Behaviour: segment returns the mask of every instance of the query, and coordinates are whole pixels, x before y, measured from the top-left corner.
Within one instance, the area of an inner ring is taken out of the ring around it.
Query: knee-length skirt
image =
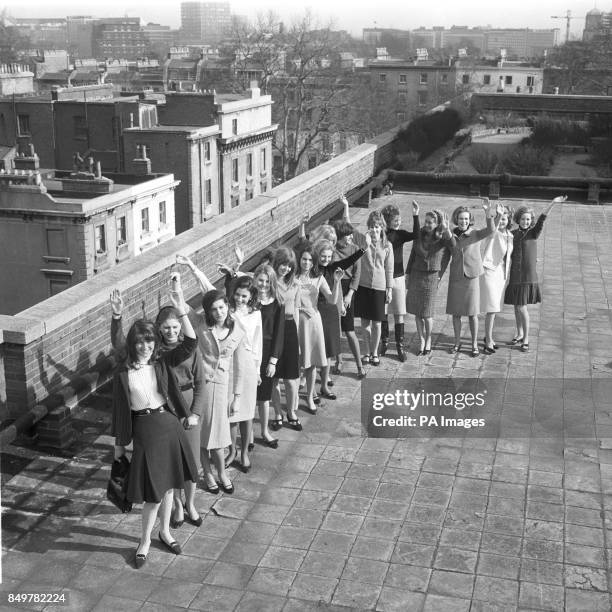
[[[184,429],[178,418],[168,411],[132,417],[133,451],[127,489],[127,498],[134,503],[148,502],[159,503],[166,492],[171,489],[184,487],[185,480],[197,481],[198,471],[186,438]]]
[[[408,282],[406,302],[406,312],[422,318],[430,318],[434,316],[435,303],[437,295],[439,283],[439,271],[429,271],[413,270],[408,277]]]
[[[207,381],[205,385],[205,391],[204,408],[201,421],[201,447],[209,450],[214,449],[225,448],[231,444],[229,413],[229,395],[228,390],[229,382],[211,382]]]
[[[406,315],[406,285],[405,276],[393,278],[392,298],[387,307],[387,314]]]
[[[340,353],[341,340],[340,315],[337,305],[326,302],[321,301],[318,305],[323,327],[325,348],[327,358],[334,357]]]
[[[385,309],[385,290],[378,290],[359,286],[355,295],[354,310],[355,316],[367,320],[382,321],[386,318]]]
[[[501,311],[506,280],[504,276],[504,267],[503,264],[493,269],[485,268],[484,274],[479,277],[480,281],[480,313],[496,313]]]
[[[230,424],[254,419],[257,396],[257,391],[258,387],[257,382],[259,372],[256,367],[253,353],[249,351],[249,355],[252,359],[249,360],[248,366],[243,369],[242,376],[242,387],[240,396],[236,404],[234,414],[229,417]]]
[[[320,313],[317,311],[312,312],[308,315],[300,310],[300,320],[298,330],[300,353],[300,366],[304,368],[317,367],[321,367],[327,364],[327,358],[325,350],[324,333]]]
[[[504,299],[504,304],[521,306],[523,305],[540,303],[543,300],[539,283],[535,282],[533,283],[518,283],[510,284],[506,287]]]
[[[463,276],[457,278],[450,275],[446,309],[446,313],[455,316],[473,316],[480,314],[480,284],[479,277],[470,278]]]
[[[278,361],[275,378],[284,379],[295,379],[299,378],[299,371],[300,367],[299,360],[299,343],[297,325],[295,319],[286,319],[284,325],[284,341],[281,355]]]

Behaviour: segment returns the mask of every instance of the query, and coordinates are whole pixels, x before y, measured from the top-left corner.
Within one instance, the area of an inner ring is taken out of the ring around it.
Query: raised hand
[[[112,310],[112,314],[118,317],[122,315],[124,305],[120,290],[115,288],[110,295],[110,302]]]
[[[170,289],[169,295],[172,305],[181,313],[185,312],[186,307],[184,298],[183,291],[181,284],[180,275],[178,272],[173,272],[170,277],[171,291]]]
[[[366,251],[372,244],[372,237],[370,233],[368,231],[365,235],[365,241]]]
[[[447,216],[446,212],[442,212],[441,215],[440,228],[441,226],[442,231],[445,231],[449,229],[448,217]]]
[[[244,253],[242,249],[238,246],[237,245],[234,249],[235,256],[238,264],[238,267],[240,267],[244,261]]]
[[[186,265],[190,267],[193,267],[193,263],[189,257],[183,255],[177,254],[176,257],[176,263],[180,265]]]
[[[231,276],[233,275],[234,271],[231,267],[226,264],[222,262],[217,262],[217,270],[222,274]]]
[[[418,216],[419,214],[419,205],[417,201],[415,200],[412,201],[413,212],[413,216]]]
[[[491,205],[489,199],[490,198],[485,197],[481,199],[483,200],[482,204],[482,207],[486,214],[487,213],[488,213],[491,207]]]

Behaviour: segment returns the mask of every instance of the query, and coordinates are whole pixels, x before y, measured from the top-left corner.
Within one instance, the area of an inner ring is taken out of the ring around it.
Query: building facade
[[[181,44],[216,44],[229,32],[232,22],[229,2],[181,2],[181,19],[180,40]]]
[[[0,254],[3,264],[0,268],[0,278],[3,288],[0,298],[0,313],[14,314],[147,250],[174,237],[174,190],[177,184],[172,175],[140,176],[113,175],[112,179],[90,171],[44,173],[44,178],[34,167],[33,156],[15,158],[16,165],[32,165],[27,169],[15,168],[0,172]]]
[[[140,18],[122,17],[124,18],[109,18],[96,20],[93,27],[93,45],[94,53],[97,58],[135,59],[144,57],[147,53],[148,43],[142,28]]]
[[[456,85],[457,91],[492,93],[498,92],[515,93],[542,94],[544,85],[544,68],[541,66],[502,60],[484,63],[467,60],[460,60],[455,63]]]

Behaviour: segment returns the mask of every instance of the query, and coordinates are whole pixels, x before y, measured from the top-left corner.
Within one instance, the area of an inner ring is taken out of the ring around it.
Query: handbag
[[[111,468],[111,473],[107,487],[107,499],[113,503],[122,513],[129,513],[132,509],[132,503],[127,498],[127,484],[129,476],[130,463],[127,457],[125,455],[113,461]]]

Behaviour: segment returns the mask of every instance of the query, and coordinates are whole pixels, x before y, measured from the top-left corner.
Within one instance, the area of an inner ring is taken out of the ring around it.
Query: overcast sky
[[[565,21],[551,19],[551,15],[565,15],[568,8],[576,18],[572,20],[572,34],[580,35],[584,26],[584,16],[596,4],[591,0],[570,1],[566,0],[497,0],[388,0],[384,2],[357,0],[306,0],[299,2],[292,0],[235,0],[230,3],[233,12],[253,17],[259,12],[271,9],[287,20],[309,6],[324,24],[331,19],[336,28],[348,30],[355,35],[360,35],[363,27],[389,27],[411,29],[421,26],[488,25],[495,27],[518,27],[547,28],[558,27],[565,33]],[[141,17],[146,22],[155,22],[177,28],[180,24],[180,0],[108,0],[98,3],[69,0],[17,2],[13,0],[5,0],[0,7],[6,7],[11,15],[18,17],[62,17],[68,15],[92,15],[96,17],[123,16]],[[598,8],[607,11],[612,11],[612,0],[609,6],[599,3]]]

